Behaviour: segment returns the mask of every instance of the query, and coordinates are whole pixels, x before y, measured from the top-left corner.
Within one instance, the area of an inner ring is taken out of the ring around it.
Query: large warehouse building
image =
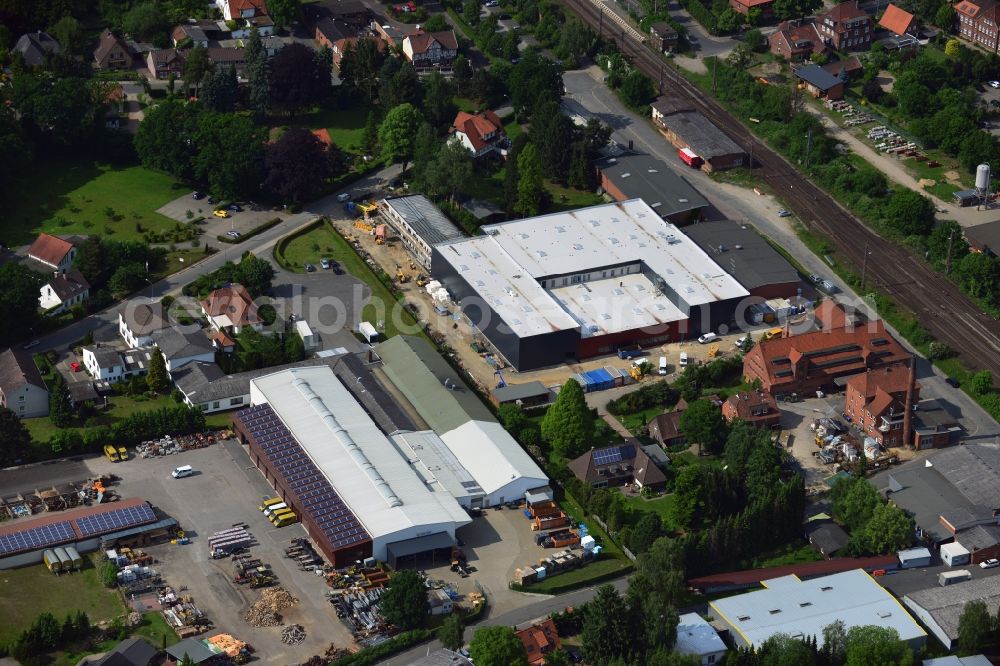
[[[526,370],[616,351],[621,346],[681,340],[731,322],[740,301],[750,293],[696,244],[642,200],[637,199],[482,227],[486,235],[434,246],[431,272],[442,282],[470,319],[515,369]]]
[[[251,407],[234,414],[234,427],[242,442],[248,444],[252,460],[286,503],[299,515],[305,528],[334,566],[340,567],[369,556],[395,564],[399,558],[449,548],[455,544],[455,529],[472,521],[467,513],[443,486],[427,482],[380,429],[328,366],[287,370],[251,380]]]
[[[171,518],[160,522],[149,503],[139,498],[131,498],[118,502],[47,513],[32,518],[7,521],[0,526],[0,570],[41,563],[43,552],[47,549],[71,545],[80,553],[97,550],[102,540],[118,532],[148,526],[152,529],[167,523],[176,524]]]
[[[436,474],[464,507],[483,508],[531,497],[552,496],[548,486],[548,477],[504,428],[455,371],[425,339],[406,336],[397,336],[377,346],[377,351],[382,359],[384,372],[433,432],[410,433],[394,436],[398,446],[405,447],[406,455],[420,459],[428,469],[438,470]]]

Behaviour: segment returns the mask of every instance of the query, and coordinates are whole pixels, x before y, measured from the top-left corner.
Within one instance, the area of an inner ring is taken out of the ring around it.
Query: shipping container
[[[60,547],[55,547],[53,551],[60,562],[63,570],[68,570],[72,568],[72,561],[64,548]]]
[[[62,569],[62,564],[61,562],[52,549],[46,549],[43,553],[43,562],[50,571],[54,573],[59,573]]]
[[[689,148],[685,147],[678,151],[678,155],[682,161],[693,168],[700,168],[703,162],[702,158],[700,157]]]
[[[76,549],[72,546],[66,546],[65,551],[70,559],[71,561],[71,565],[73,568],[78,570],[82,568],[82,558]]]

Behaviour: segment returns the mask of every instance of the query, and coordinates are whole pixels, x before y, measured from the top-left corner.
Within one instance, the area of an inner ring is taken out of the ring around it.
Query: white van
[[[174,469],[172,472],[172,478],[183,478],[192,475],[194,472],[193,468],[189,465],[185,465]]]
[[[667,375],[667,360],[665,356],[661,356],[659,358],[658,375]]]
[[[284,510],[289,509],[287,503],[282,502],[268,507],[263,511],[264,515],[269,518],[273,515]]]
[[[688,352],[681,352],[680,355],[679,365],[682,367],[686,367],[688,364]]]
[[[697,339],[700,344],[706,344],[715,341],[718,337],[717,333],[712,332],[704,334]]]

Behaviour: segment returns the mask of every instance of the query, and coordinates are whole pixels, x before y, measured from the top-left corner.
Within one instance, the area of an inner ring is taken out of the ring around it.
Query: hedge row
[[[419,629],[402,633],[386,641],[375,646],[363,649],[353,654],[347,655],[330,662],[330,666],[366,666],[376,663],[422,642],[429,640],[435,635],[431,629]]]
[[[700,0],[680,0],[680,4],[689,12],[696,21],[700,24],[710,33],[714,35],[718,33],[717,18]]]
[[[234,244],[242,242],[268,230],[281,223],[284,220],[276,217],[255,227],[245,234],[243,234],[238,238],[234,238],[224,235],[219,235],[216,237],[218,241],[229,244]]]

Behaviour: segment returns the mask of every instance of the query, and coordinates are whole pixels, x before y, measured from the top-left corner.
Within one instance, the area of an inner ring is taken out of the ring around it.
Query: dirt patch
[[[943,173],[942,175],[945,180],[952,184],[960,184],[960,175],[956,170],[951,170]]]
[[[894,85],[895,78],[886,70],[881,70],[875,80],[877,82],[884,92],[892,92]]]
[[[924,188],[936,186],[937,181],[933,179],[929,179],[923,178],[918,181],[920,186]]]

